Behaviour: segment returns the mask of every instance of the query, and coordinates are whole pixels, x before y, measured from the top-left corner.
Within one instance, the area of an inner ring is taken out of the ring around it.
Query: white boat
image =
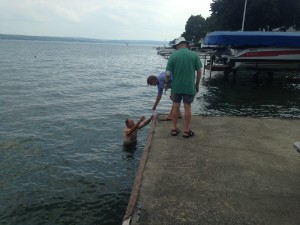
[[[168,56],[172,54],[175,50],[174,48],[170,47],[164,47],[159,49],[158,48],[157,54],[164,56]]]
[[[233,69],[255,70],[278,71],[300,71],[300,48],[273,48],[248,48],[244,50],[238,51],[234,54],[228,57],[229,62],[231,62]]]
[[[239,32],[241,31],[233,32],[226,32],[212,32],[205,37],[203,48],[207,48],[213,50],[211,56],[212,56],[211,63],[222,63],[227,70],[234,72],[238,70],[251,70],[258,71],[262,70],[270,72],[279,71],[300,71],[300,32]],[[209,68],[213,68],[211,64]]]

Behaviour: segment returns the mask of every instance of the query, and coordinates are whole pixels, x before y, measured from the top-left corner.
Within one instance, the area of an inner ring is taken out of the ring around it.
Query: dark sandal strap
[[[188,138],[192,136],[194,136],[194,132],[190,130],[188,131],[184,131],[183,136],[183,137]]]
[[[172,129],[171,132],[172,137],[173,136],[177,136],[180,132],[181,131],[177,128],[176,130]]]

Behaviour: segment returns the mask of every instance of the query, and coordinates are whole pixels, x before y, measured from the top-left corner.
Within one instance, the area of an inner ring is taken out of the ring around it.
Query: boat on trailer
[[[210,51],[210,64],[205,67],[207,69],[214,70],[224,70],[224,73],[233,72],[235,75],[238,70],[242,70],[265,71],[271,73],[278,71],[300,71],[300,32],[270,32],[254,31],[250,32],[246,31],[218,31],[207,34],[201,47]]]

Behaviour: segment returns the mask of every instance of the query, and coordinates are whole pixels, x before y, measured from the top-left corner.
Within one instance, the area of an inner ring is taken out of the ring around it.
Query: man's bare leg
[[[172,120],[173,128],[171,129],[176,130],[177,128],[177,121],[179,113],[180,103],[173,103],[172,118]]]
[[[167,120],[172,120],[173,115],[172,114],[174,106],[174,105],[173,103],[169,114],[167,116],[166,115],[164,119]]]
[[[174,105],[173,103],[170,111],[170,113],[163,119],[168,120],[172,120],[173,116]],[[178,109],[178,118],[182,118],[182,116],[180,112],[180,106]]]
[[[189,132],[190,128],[191,114],[191,104],[184,104],[185,116],[185,126],[184,131]]]

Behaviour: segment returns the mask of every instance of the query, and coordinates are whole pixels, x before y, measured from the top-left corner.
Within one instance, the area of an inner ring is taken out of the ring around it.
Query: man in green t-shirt
[[[190,130],[191,114],[191,103],[193,102],[195,94],[199,91],[199,87],[201,75],[201,71],[202,65],[198,55],[194,52],[188,49],[189,43],[184,37],[179,37],[181,38],[176,39],[173,46],[177,51],[173,52],[169,58],[166,68],[165,88],[166,88],[170,78],[170,74],[172,74],[172,93],[173,97],[174,109],[172,115],[172,125],[171,136],[177,136],[180,131],[177,127],[177,119],[181,101],[183,101],[184,105],[185,117],[185,125],[184,129],[183,136],[187,138],[193,136],[194,132]]]

